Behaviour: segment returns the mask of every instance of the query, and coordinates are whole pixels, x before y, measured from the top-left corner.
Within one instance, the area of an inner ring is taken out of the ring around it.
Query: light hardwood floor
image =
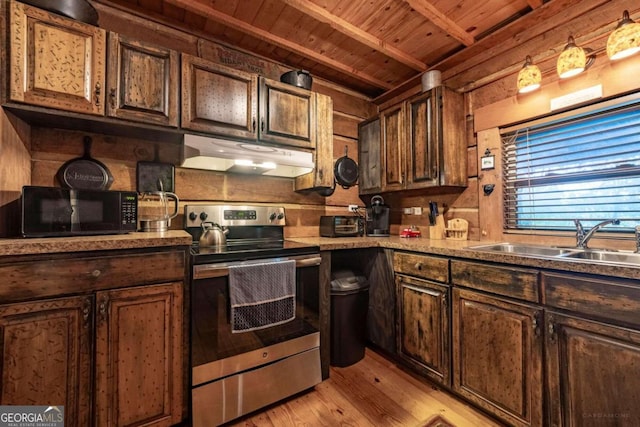
[[[263,427],[312,426],[403,426],[416,427],[423,426],[436,415],[440,415],[456,427],[469,427],[502,426],[449,394],[399,368],[396,364],[368,348],[363,360],[351,366],[343,368],[331,367],[329,379],[316,386],[314,390],[295,396],[284,402],[267,408],[230,424],[232,426],[258,426]]]

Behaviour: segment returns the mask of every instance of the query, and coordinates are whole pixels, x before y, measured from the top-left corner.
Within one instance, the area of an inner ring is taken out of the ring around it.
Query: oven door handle
[[[255,263],[263,263],[283,261],[292,260],[296,260],[296,268],[300,268],[316,266],[320,265],[321,261],[321,257],[317,254],[309,255],[262,259],[247,261],[228,262],[216,263],[212,264],[196,265],[193,268],[193,280],[228,276],[229,272],[229,267],[239,265],[245,265]]]

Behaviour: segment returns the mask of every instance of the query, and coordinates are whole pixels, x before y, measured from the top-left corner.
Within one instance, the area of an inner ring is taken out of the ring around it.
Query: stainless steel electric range
[[[283,228],[286,222],[284,207],[275,206],[196,205],[186,205],[185,210],[185,229],[192,235],[191,320],[191,380],[192,424],[197,427],[219,425],[311,387],[321,382],[319,318],[319,247],[284,240]],[[279,281],[278,270],[266,270],[284,268],[293,292],[286,298],[268,299],[260,309],[283,303],[284,310],[279,306],[276,314],[268,314],[266,320],[245,330],[238,330],[236,310],[256,308],[253,301],[236,304],[239,286],[249,299],[272,292],[270,281]],[[201,247],[199,243],[203,222],[212,222],[228,230],[224,247]],[[232,276],[246,271],[257,276]],[[274,318],[287,311],[291,312],[288,318]]]

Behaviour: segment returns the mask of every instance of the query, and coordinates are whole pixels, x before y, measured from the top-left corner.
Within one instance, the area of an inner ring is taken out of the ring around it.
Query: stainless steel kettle
[[[199,245],[202,247],[219,247],[226,246],[226,236],[229,230],[215,223],[211,222],[203,222],[201,226],[203,230],[199,239]]]

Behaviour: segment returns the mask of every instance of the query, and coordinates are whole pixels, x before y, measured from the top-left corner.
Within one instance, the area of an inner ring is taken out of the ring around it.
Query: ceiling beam
[[[392,88],[391,84],[355,69],[340,62],[327,57],[301,45],[295,43],[287,39],[277,36],[217,10],[211,6],[200,2],[196,0],[163,0],[167,3],[172,4],[199,15],[248,34],[262,40],[295,53],[309,59],[317,62],[375,86],[387,90]]]
[[[429,2],[425,0],[403,0],[407,3],[417,12],[432,22],[441,29],[466,46],[471,46],[475,41],[474,37],[463,29],[437,9]]]
[[[319,6],[307,0],[281,0],[286,4],[315,19],[328,25],[337,31],[387,56],[416,70],[423,72],[428,69],[428,65],[416,58],[388,44],[383,40],[353,25],[347,21],[331,13]]]

